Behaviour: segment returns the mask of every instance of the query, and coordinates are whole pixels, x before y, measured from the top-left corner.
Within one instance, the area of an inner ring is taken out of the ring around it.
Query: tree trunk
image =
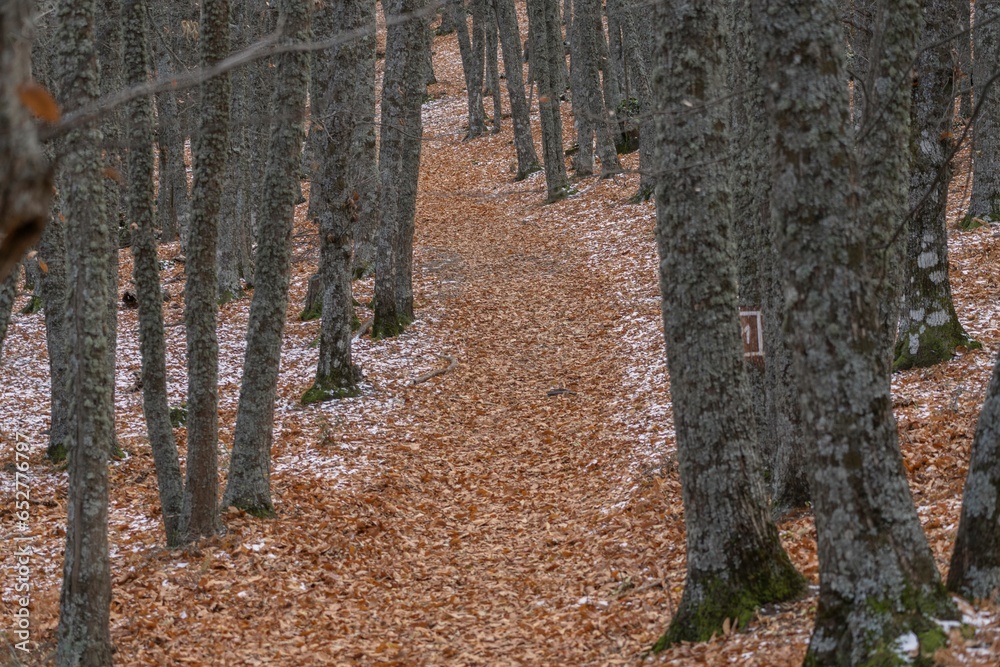
[[[522,43],[513,0],[495,0],[495,10],[504,65],[508,95],[510,100],[511,116],[514,132],[514,140],[517,157],[517,170],[515,181],[521,180],[540,169],[531,131],[530,113],[525,96],[523,76],[523,56],[521,48]]]
[[[214,535],[219,531],[217,462],[218,382],[217,297],[216,252],[221,195],[228,143],[230,86],[228,74],[223,74],[201,84],[200,121],[194,144],[194,178],[192,196],[192,216],[187,250],[185,296],[185,317],[188,358],[188,402],[186,479],[182,506],[181,535],[185,542]],[[204,68],[226,57],[229,51],[229,0],[203,0],[200,27],[201,61]]]
[[[469,128],[466,138],[471,139],[481,136],[485,130],[485,114],[482,91],[483,85],[483,76],[482,49],[477,54],[476,47],[476,31],[479,26],[474,16],[472,29],[473,33],[470,39],[465,0],[450,0],[454,18],[466,85],[468,101]],[[388,67],[388,46],[386,61]]]
[[[577,61],[573,67],[578,87],[573,92],[574,113],[577,117],[578,133],[577,174],[581,175],[593,172],[594,139],[596,139],[597,154],[600,159],[602,176],[607,176],[620,171],[611,122],[606,106],[600,75],[600,55],[603,39],[603,26],[601,21],[599,0],[575,0],[572,37]]]
[[[161,230],[161,239],[165,244],[181,238],[186,240],[190,211],[190,203],[184,158],[184,139],[182,135],[178,113],[177,95],[172,91],[166,91],[156,96],[159,163],[157,214]],[[159,61],[158,72],[160,77],[168,76],[176,70],[168,55],[162,55]]]
[[[947,581],[947,589],[971,601],[990,600],[995,603],[1000,599],[1000,466],[1000,357],[998,357],[979,418],[973,444],[963,495],[961,516]]]
[[[1000,23],[997,19],[1000,12],[1000,0],[979,0],[976,5],[975,50],[975,72],[977,112],[973,120],[973,152],[974,162],[973,185],[966,227],[975,217],[987,222],[1000,222],[1000,81],[992,81],[992,85],[987,86],[1000,67]]]
[[[20,277],[20,269],[14,268],[3,281],[0,281],[0,365],[2,365],[2,351],[12,311],[13,306],[17,293],[16,287]]]
[[[107,535],[108,495],[107,461],[111,451],[114,430],[113,377],[109,354],[108,300],[112,258],[105,204],[100,148],[102,140],[100,130],[93,126],[68,132],[61,162],[69,276],[67,320],[69,335],[69,409],[67,529],[55,665],[59,666],[108,665],[112,664],[109,619],[111,585]],[[57,7],[56,59],[54,67],[62,109],[72,111],[99,98],[100,86],[95,41],[96,1],[64,0]]]
[[[484,41],[485,63],[485,87],[489,92],[492,98],[494,115],[491,133],[496,134],[501,131],[502,123],[502,107],[497,49],[498,51],[498,29],[493,0],[474,0],[475,6],[477,5],[482,16],[481,23]]]
[[[153,104],[151,98],[138,98],[127,107],[128,175],[127,209],[129,218],[134,226],[132,249],[134,262],[133,275],[138,300],[143,410],[155,465],[166,543],[170,548],[180,543],[179,527],[183,492],[178,453],[170,421],[167,389],[166,354],[159,265],[153,215],[154,157],[150,138],[153,134]],[[124,0],[122,12],[126,27],[124,34],[124,59],[128,84],[133,86],[148,82],[150,70],[146,0]]]
[[[365,44],[351,42],[330,50],[331,74],[319,103],[324,111],[327,133],[323,153],[321,214],[319,221],[321,242],[322,324],[316,380],[303,397],[303,402],[308,403],[356,395],[360,372],[351,359],[352,322],[355,318],[351,287],[351,251],[360,195],[355,184],[362,176],[352,158],[352,137],[356,124],[367,116],[369,110],[363,105],[358,109],[356,89],[366,74],[368,52]],[[367,3],[362,0],[340,0],[328,10],[347,31],[369,26]]]
[[[772,119],[772,209],[788,313],[785,329],[792,355],[806,443],[813,443],[810,476],[817,533],[820,576],[819,603],[807,660],[811,664],[858,664],[890,659],[894,639],[908,632],[918,633],[922,651],[930,652],[932,643],[946,638],[932,618],[954,618],[957,613],[944,591],[908,488],[891,407],[890,384],[881,356],[876,262],[885,261],[885,254],[867,246],[871,222],[859,215],[848,93],[845,83],[844,33],[837,18],[840,0],[816,0],[791,6],[783,2],[760,0],[755,18],[761,44],[763,85]],[[893,12],[916,0],[897,0]]]
[[[46,455],[51,462],[61,462],[66,459],[70,428],[69,413],[68,381],[69,361],[71,352],[67,316],[68,271],[66,242],[63,215],[56,206],[39,242],[39,259],[46,263],[48,270],[40,276],[40,290],[45,310],[46,343],[49,360],[50,380],[50,419],[49,442]]]
[[[958,75],[955,84],[955,94],[959,99],[959,112],[961,120],[966,121],[972,116],[972,94],[971,87],[975,64],[973,59],[971,25],[971,5],[970,0],[958,0],[955,8],[956,26],[954,33],[956,37],[955,47],[956,51]],[[977,3],[977,16],[982,16],[983,3]]]
[[[558,60],[564,59],[561,32],[557,18],[556,0],[529,0],[527,4],[530,29],[531,57],[535,78],[538,84],[539,113],[541,118],[542,140],[548,202],[554,202],[566,196],[569,190],[564,155],[559,97],[562,91],[557,82]]]
[[[949,40],[954,34],[954,0],[926,0],[924,4],[924,27],[921,37],[922,48],[916,62],[917,77],[913,86],[913,126],[911,130],[911,162],[910,203],[915,212],[910,221],[905,260],[907,275],[893,370],[930,366],[951,359],[957,346],[980,346],[968,338],[954,310],[949,277],[946,218],[950,167],[948,161],[954,147],[952,135],[954,106],[952,46]]]
[[[809,500],[806,452],[799,422],[799,412],[792,387],[791,361],[782,330],[785,314],[769,207],[770,185],[768,170],[770,163],[770,139],[757,60],[758,45],[752,21],[750,0],[739,0],[730,5],[732,32],[728,76],[729,93],[733,100],[730,145],[735,148],[729,171],[737,243],[739,299],[741,311],[760,311],[763,330],[763,357],[749,357],[744,365],[753,402],[762,462],[767,474],[772,505],[776,514],[804,506]]]
[[[305,106],[309,80],[309,57],[307,52],[293,50],[278,57],[274,98],[274,112],[262,202],[257,263],[258,280],[251,303],[244,367],[237,414],[232,457],[222,506],[236,506],[258,516],[273,514],[273,505],[270,492],[270,464],[275,402],[288,293],[295,200],[304,131]],[[285,43],[291,45],[308,43],[309,38],[309,0],[283,0]]]
[[[375,318],[372,330],[373,337],[386,337],[399,334],[413,319],[412,270],[412,241],[422,135],[421,109],[424,91],[424,52],[431,47],[427,19],[417,16],[387,27],[386,65],[383,86],[379,166],[381,174],[382,194],[375,288]],[[396,17],[418,11],[422,6],[422,0],[395,0],[389,4],[388,16]]]
[[[379,226],[380,178],[377,160],[378,150],[375,128],[375,115],[376,17],[374,3],[363,4],[365,35],[358,39],[363,55],[359,77],[356,83],[356,95],[354,110],[356,122],[352,138],[353,164],[357,171],[356,189],[359,194],[356,213],[357,217],[352,272],[354,278],[360,278],[374,271],[376,259],[376,240]]]
[[[755,430],[743,370],[729,193],[723,165],[727,150],[728,104],[724,104],[726,67],[725,28],[721,3],[668,3],[657,8],[656,107],[664,111],[655,122],[659,181],[656,197],[662,307],[687,533],[687,575],[682,599],[669,628],[653,649],[658,650],[680,641],[703,641],[720,632],[728,618],[744,628],[761,604],[795,598],[805,590],[805,579],[796,572],[780,543],[761,482]]]

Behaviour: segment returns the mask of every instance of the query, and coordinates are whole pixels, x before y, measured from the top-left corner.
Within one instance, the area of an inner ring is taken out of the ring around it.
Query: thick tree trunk
[[[769,206],[770,186],[770,139],[757,60],[758,46],[752,21],[750,0],[739,0],[730,5],[732,31],[728,78],[733,107],[730,145],[735,147],[729,171],[737,243],[739,298],[741,310],[761,312],[763,331],[763,357],[748,357],[745,369],[754,406],[762,463],[766,471],[774,512],[779,513],[807,504],[809,497],[806,450],[799,423],[799,411],[792,386],[790,354],[782,330],[785,314]]]
[[[262,201],[257,265],[258,279],[251,304],[243,375],[236,421],[232,456],[223,506],[235,506],[257,515],[273,514],[270,486],[270,464],[275,402],[288,293],[295,200],[304,131],[305,106],[309,80],[309,57],[306,52],[293,50],[278,57],[274,98],[274,113]],[[283,0],[282,7],[287,45],[304,44],[309,40],[309,0]]]
[[[422,135],[421,108],[425,89],[424,74],[425,51],[430,48],[429,26],[425,18],[416,16],[387,29],[386,69],[383,81],[382,112],[379,165],[382,185],[381,218],[378,246],[375,291],[375,318],[371,335],[385,337],[399,334],[413,319],[412,270],[412,243]],[[421,9],[423,0],[394,0],[389,6],[388,16],[406,15]]]
[[[143,410],[155,465],[166,543],[172,547],[180,543],[179,527],[183,492],[178,453],[170,421],[167,389],[166,354],[159,266],[153,214],[154,156],[150,138],[153,132],[153,104],[151,98],[140,98],[127,107],[128,175],[127,211],[134,227],[132,247],[134,263],[133,275],[138,300]],[[124,0],[122,10],[126,28],[124,35],[124,60],[128,85],[138,85],[148,81],[150,68],[146,0]]]
[[[1000,19],[1000,0],[979,0],[976,5],[975,50],[975,72],[977,113],[973,121],[973,152],[974,164],[973,185],[966,227],[974,217],[987,222],[1000,222],[1000,81],[993,81],[992,85],[986,86],[1000,69]]]
[[[968,338],[955,312],[948,273],[948,256],[946,218],[950,167],[948,161],[954,147],[952,128],[954,108],[952,45],[949,41],[954,31],[954,0],[927,0],[924,4],[924,27],[921,37],[922,49],[916,62],[917,78],[913,87],[913,125],[911,131],[911,160],[910,203],[915,212],[910,221],[905,260],[907,276],[893,370],[928,366],[951,359],[957,346],[979,346]]]
[[[838,18],[839,0],[814,0],[791,7],[787,3],[760,0],[755,17],[763,53],[761,71],[772,119],[772,210],[778,250],[783,260],[783,281],[788,313],[785,329],[791,350],[806,442],[814,443],[810,474],[818,541],[820,584],[818,611],[807,660],[815,664],[857,664],[889,658],[895,638],[908,632],[918,633],[923,651],[945,636],[932,618],[955,618],[956,612],[943,588],[908,488],[891,407],[890,384],[881,356],[876,262],[885,261],[884,253],[868,248],[870,222],[859,215],[848,96],[844,81],[844,36]]]
[[[680,641],[703,641],[720,632],[727,618],[745,627],[761,604],[794,598],[805,590],[805,579],[794,569],[778,538],[761,481],[755,429],[743,369],[729,194],[723,164],[727,149],[728,104],[724,104],[726,67],[725,25],[721,3],[671,3],[657,8],[656,107],[664,111],[655,122],[659,181],[656,196],[662,308],[682,485],[687,539],[687,575],[682,599],[670,627],[653,649],[658,650]]]
[[[69,411],[67,529],[55,664],[61,667],[110,665],[112,661],[109,622],[111,587],[107,532],[108,500],[108,462],[114,435],[113,374],[109,355],[108,300],[112,258],[101,170],[101,132],[91,127],[68,132],[61,162],[69,276],[67,320],[69,335]],[[71,111],[98,98],[100,90],[95,41],[96,1],[64,0],[57,7],[57,52],[54,69],[63,110]]]
[[[183,539],[189,541],[215,534],[219,531],[217,462],[218,382],[217,299],[216,255],[219,215],[228,141],[230,88],[228,74],[222,74],[201,85],[201,117],[194,147],[194,174],[191,223],[187,251],[185,297],[185,317],[188,358],[188,402],[186,478],[180,531]],[[224,58],[229,53],[229,0],[203,0],[200,29],[201,63],[206,67]]]
[[[367,72],[367,45],[352,41],[332,49],[330,54],[331,72],[322,97],[318,99],[326,119],[326,139],[323,149],[321,214],[319,220],[321,242],[322,324],[316,381],[302,398],[307,403],[355,395],[360,372],[353,362],[351,352],[351,324],[355,317],[351,287],[351,250],[360,197],[355,183],[361,176],[357,164],[353,164],[352,137],[357,120],[367,118],[368,108],[358,107],[356,89]],[[340,0],[328,10],[346,30],[360,29],[370,24],[367,3],[362,0]]]
[[[531,131],[530,113],[525,96],[523,73],[523,56],[521,47],[522,43],[513,0],[495,0],[495,8],[511,112],[518,166],[515,181],[521,180],[540,169]]]
[[[559,59],[564,60],[561,33],[557,18],[556,0],[529,0],[527,4],[530,29],[531,57],[535,78],[538,84],[539,111],[541,119],[543,154],[548,203],[566,197],[569,189],[564,157],[559,96],[562,91],[557,82]]]
[[[998,357],[979,418],[975,435],[964,489],[961,516],[947,581],[947,589],[970,600],[985,600],[1000,601],[1000,377],[1000,357]]]

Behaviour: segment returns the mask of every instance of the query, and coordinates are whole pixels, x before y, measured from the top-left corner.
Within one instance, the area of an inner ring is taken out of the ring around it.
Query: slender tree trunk
[[[190,203],[184,158],[184,139],[181,132],[176,92],[167,91],[156,96],[159,163],[159,180],[157,209],[157,215],[161,230],[161,241],[168,243],[180,238],[185,239],[190,215]],[[169,75],[176,70],[168,55],[162,55],[159,60],[158,73],[161,77]]]
[[[957,58],[958,75],[955,84],[955,93],[959,100],[959,115],[964,120],[968,120],[972,114],[972,102],[971,87],[975,64],[973,59],[971,25],[971,0],[956,0],[955,15],[957,19],[955,31],[956,37],[955,47]],[[977,3],[977,16],[982,16],[978,13],[983,9],[980,3]]]
[[[366,33],[358,41],[363,55],[356,84],[355,123],[352,139],[353,162],[358,174],[355,186],[359,195],[356,214],[355,237],[352,274],[356,278],[361,278],[374,270],[376,259],[376,241],[379,225],[380,179],[377,160],[378,152],[375,128],[375,96],[376,17],[374,4],[364,4]]]
[[[191,223],[187,251],[185,297],[185,317],[188,357],[188,402],[186,479],[182,506],[181,536],[186,541],[214,535],[219,531],[217,461],[218,384],[217,297],[216,253],[219,215],[228,141],[230,87],[227,73],[201,84],[200,122],[194,148],[194,176]],[[229,53],[229,0],[203,0],[200,26],[201,60],[205,68],[224,58]]]
[[[1000,70],[1000,12],[1000,0],[979,0],[976,5],[975,49],[974,78],[976,85],[976,104],[978,108],[973,121],[973,152],[974,164],[973,183],[967,227],[974,217],[987,222],[1000,222],[1000,81],[992,80]]]
[[[531,131],[530,114],[524,92],[522,43],[513,0],[495,0],[495,9],[502,52],[514,134],[514,140],[518,163],[515,181],[521,180],[540,169]]]
[[[353,160],[352,137],[358,118],[365,119],[369,110],[363,105],[358,107],[356,89],[367,70],[367,45],[351,41],[330,50],[331,77],[327,80],[322,98],[317,99],[327,120],[322,171],[322,213],[319,220],[321,243],[322,308],[323,318],[320,340],[320,350],[315,383],[302,399],[307,403],[355,395],[360,372],[352,360],[351,350],[352,334],[351,325],[355,317],[351,287],[351,250],[360,197],[355,184],[362,175]],[[362,0],[341,0],[327,9],[349,31],[369,25],[367,3]]]
[[[593,170],[593,146],[596,138],[597,154],[601,161],[601,175],[606,176],[620,171],[611,122],[606,105],[600,77],[600,59],[603,42],[603,26],[601,21],[599,0],[577,0],[574,7],[573,34],[578,62],[574,67],[579,88],[573,92],[574,113],[586,119],[586,124],[578,119],[578,128],[583,133],[578,135],[578,174],[580,174],[581,159],[588,161],[582,165]]]
[[[482,91],[483,85],[483,68],[480,49],[478,58],[476,50],[476,31],[478,24],[474,17],[471,40],[470,37],[465,0],[450,0],[454,18],[466,85],[468,100],[469,129],[466,138],[471,139],[481,136],[485,130],[485,114]]]
[[[129,218],[135,226],[132,245],[134,263],[133,276],[138,300],[143,410],[155,466],[167,546],[177,546],[180,541],[179,527],[183,490],[183,484],[176,445],[170,421],[167,389],[166,354],[159,266],[153,214],[154,157],[150,138],[153,133],[153,101],[149,98],[140,98],[127,107],[128,175],[127,209]],[[139,85],[149,80],[150,66],[147,19],[148,9],[146,0],[124,0],[122,10],[126,28],[124,35],[124,58],[128,85]]]
[[[955,312],[949,279],[946,219],[950,166],[948,161],[954,147],[952,135],[954,107],[952,44],[949,40],[954,34],[954,0],[926,0],[924,4],[924,27],[921,36],[922,49],[916,61],[917,77],[913,87],[913,126],[911,132],[911,162],[910,203],[915,212],[909,224],[905,259],[907,278],[893,366],[895,370],[929,366],[951,359],[957,346],[979,346],[968,338]]]
[[[101,131],[93,126],[68,132],[61,161],[69,275],[68,279],[67,320],[69,335],[69,411],[67,528],[56,657],[56,666],[110,665],[112,661],[109,622],[111,586],[107,533],[108,495],[107,463],[113,442],[114,424],[113,388],[114,377],[109,355],[108,300],[112,258],[101,170]],[[95,41],[96,1],[64,0],[57,5],[57,52],[54,69],[63,110],[71,111],[97,99],[100,89]]]
[[[474,0],[479,5],[482,16],[482,28],[484,40],[486,87],[492,97],[494,118],[491,133],[496,134],[501,131],[502,121],[502,106],[500,80],[498,60],[498,25],[493,0]]]
[[[296,184],[301,160],[300,152],[304,134],[305,106],[309,80],[309,53],[294,50],[279,56],[274,97],[274,114],[262,202],[258,253],[258,280],[251,304],[243,376],[238,407],[232,456],[223,506],[236,506],[257,515],[274,513],[270,490],[270,464],[275,402],[288,295]],[[282,0],[286,44],[305,44],[309,38],[309,0]]]
[[[20,272],[19,268],[14,268],[3,281],[0,281],[0,364],[2,364],[2,351],[12,311],[13,306],[17,293],[16,287],[20,276]]]
[[[931,652],[931,644],[945,637],[932,618],[955,618],[955,609],[945,594],[908,488],[891,407],[890,384],[881,356],[876,263],[886,259],[867,245],[871,222],[859,215],[855,158],[845,77],[844,34],[837,18],[840,0],[814,0],[793,6],[778,1],[760,0],[755,18],[761,44],[763,85],[772,119],[772,211],[788,312],[785,333],[791,349],[806,441],[813,444],[810,474],[817,532],[820,575],[819,603],[807,663],[820,665],[859,664],[890,659],[893,640],[911,630],[919,635],[922,651]],[[898,11],[904,0],[898,0],[890,11]]]
[[[425,18],[417,16],[387,28],[386,67],[383,83],[379,168],[381,172],[382,194],[375,291],[375,318],[372,330],[373,337],[397,336],[413,319],[412,270],[412,242],[422,136],[421,108],[425,89],[425,51],[430,48],[429,24]],[[387,16],[405,15],[421,9],[423,0],[392,0]]]
[[[39,242],[39,259],[46,263],[48,270],[40,276],[40,292],[43,300],[50,375],[50,419],[49,442],[45,456],[53,462],[60,462],[66,459],[70,427],[69,416],[68,378],[70,353],[67,317],[68,268],[67,263],[65,231],[61,213],[57,208],[53,212]]]
[[[558,60],[564,59],[561,35],[554,7],[556,0],[529,0],[527,4],[530,28],[531,58],[538,87],[539,111],[541,119],[543,153],[548,203],[565,197],[568,191],[568,179],[565,166],[559,97],[561,90],[557,82]]]
[[[656,8],[656,108],[663,110],[655,122],[659,184],[656,194],[662,309],[677,438],[687,540],[687,574],[683,596],[670,626],[653,650],[659,650],[680,641],[703,641],[720,632],[727,618],[745,627],[761,604],[795,598],[805,590],[805,579],[795,570],[780,543],[761,482],[755,430],[743,370],[729,194],[723,167],[727,146],[728,105],[724,103],[726,67],[725,26],[721,2],[667,3]]]

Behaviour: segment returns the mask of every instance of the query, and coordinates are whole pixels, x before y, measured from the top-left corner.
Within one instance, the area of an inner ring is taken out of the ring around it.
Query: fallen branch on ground
[[[432,378],[449,372],[457,366],[457,360],[452,356],[437,354],[438,357],[449,362],[448,366],[445,368],[439,368],[423,374],[412,380],[411,384],[414,385],[425,382]]]

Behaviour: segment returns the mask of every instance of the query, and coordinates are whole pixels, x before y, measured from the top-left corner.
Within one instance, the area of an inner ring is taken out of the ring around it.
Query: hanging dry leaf
[[[36,116],[45,121],[51,123],[57,122],[62,116],[58,105],[48,90],[36,83],[32,82],[19,87],[17,92],[22,104]]]

